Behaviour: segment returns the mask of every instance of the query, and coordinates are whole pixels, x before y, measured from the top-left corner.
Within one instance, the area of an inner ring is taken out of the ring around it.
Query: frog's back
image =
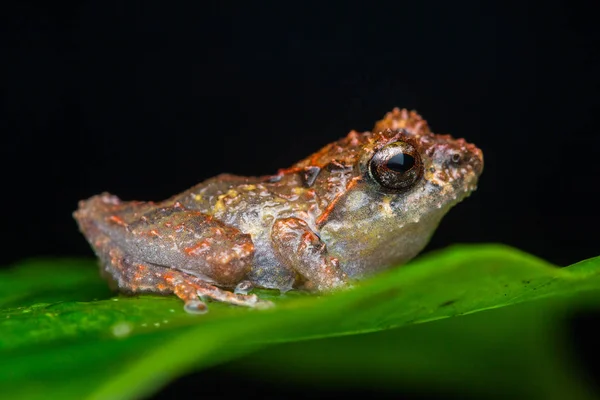
[[[183,192],[179,193],[166,201],[171,202],[180,202],[184,207],[202,212],[211,215],[218,211],[221,207],[219,203],[227,196],[239,195],[241,191],[247,192],[252,189],[262,186],[268,179],[268,177],[247,177],[228,174],[221,174],[204,181]]]
[[[275,219],[300,216],[304,219],[314,220],[308,214],[313,215],[318,212],[317,199],[314,191],[304,187],[300,176],[296,174],[289,174],[281,176],[246,177],[226,174],[222,174],[209,179],[167,200],[168,203],[178,202],[186,208],[201,212],[219,219],[244,231],[252,231],[259,227],[270,228]]]

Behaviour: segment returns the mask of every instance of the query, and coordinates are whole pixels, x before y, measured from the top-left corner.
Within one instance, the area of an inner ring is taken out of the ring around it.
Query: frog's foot
[[[240,306],[244,306],[254,308],[267,308],[273,306],[273,302],[261,300],[254,294],[246,294],[236,293],[222,289],[187,274],[176,271],[169,271],[163,276],[166,283],[173,287],[173,292],[185,302],[185,311],[192,313],[205,313],[207,309],[206,305],[201,299],[209,298],[213,300]]]

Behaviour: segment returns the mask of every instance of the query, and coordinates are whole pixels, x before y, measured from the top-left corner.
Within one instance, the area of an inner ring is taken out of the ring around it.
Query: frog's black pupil
[[[415,165],[415,161],[414,157],[408,154],[403,153],[399,153],[389,159],[386,165],[388,169],[398,172],[402,173],[406,172],[411,169]]]

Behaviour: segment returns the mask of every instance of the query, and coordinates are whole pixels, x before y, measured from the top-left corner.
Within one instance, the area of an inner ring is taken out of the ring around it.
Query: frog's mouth
[[[473,192],[477,190],[478,179],[478,175],[471,173],[467,175],[467,176],[451,185],[449,185],[450,190],[447,196],[447,207],[450,208],[461,202],[470,196]]]
[[[448,184],[448,182],[442,183],[438,181],[428,181],[425,185],[425,191],[429,193],[428,200],[424,203],[428,205],[424,207],[429,210],[424,214],[434,215],[439,214],[440,218],[456,205],[468,197],[477,189],[478,179],[478,175],[473,171],[469,171],[466,175],[454,180]]]

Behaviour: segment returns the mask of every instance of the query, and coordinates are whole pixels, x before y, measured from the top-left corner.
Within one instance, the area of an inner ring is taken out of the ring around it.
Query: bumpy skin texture
[[[124,292],[174,293],[185,301],[186,311],[203,313],[207,308],[201,298],[206,297],[235,304],[257,307],[270,304],[245,293],[253,287],[274,288],[284,291],[297,288],[313,291],[326,291],[347,286],[354,280],[408,261],[421,251],[448,210],[472,192],[483,169],[483,153],[474,145],[447,135],[432,134],[425,120],[414,111],[395,109],[375,124],[373,132],[351,132],[345,137],[324,147],[307,158],[274,175],[262,177],[242,177],[224,174],[211,178],[161,203],[124,201],[107,193],[80,202],[74,215],[81,229],[102,262],[102,272]],[[404,154],[391,160],[399,152]]]

